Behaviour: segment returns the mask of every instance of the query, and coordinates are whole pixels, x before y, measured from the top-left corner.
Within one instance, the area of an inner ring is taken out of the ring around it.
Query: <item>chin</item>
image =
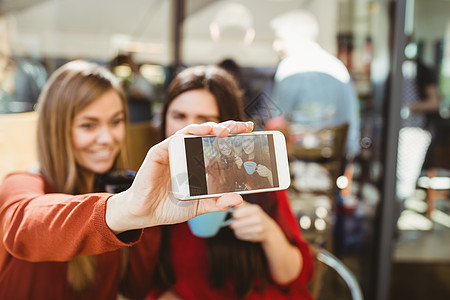
[[[113,163],[109,163],[107,164],[99,165],[95,166],[92,166],[91,169],[94,173],[99,174],[103,174],[109,171],[110,171],[113,166]]]

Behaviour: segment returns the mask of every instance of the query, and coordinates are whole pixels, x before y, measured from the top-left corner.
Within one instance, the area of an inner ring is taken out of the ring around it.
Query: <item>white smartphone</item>
[[[176,135],[171,138],[169,145],[170,168],[172,183],[172,192],[177,199],[184,200],[199,199],[219,196],[225,193],[234,192],[241,194],[245,194],[280,190],[287,189],[290,184],[290,176],[285,137],[280,131],[257,131],[250,133],[233,135],[223,138],[212,136]]]

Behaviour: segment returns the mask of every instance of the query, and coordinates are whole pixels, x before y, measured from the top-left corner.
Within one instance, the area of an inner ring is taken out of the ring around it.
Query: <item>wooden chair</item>
[[[291,161],[299,161],[317,163],[328,171],[330,183],[330,188],[325,191],[318,191],[317,193],[328,196],[332,202],[330,207],[334,207],[334,201],[337,190],[336,181],[343,171],[345,160],[345,154],[346,142],[349,125],[348,122],[340,125],[319,130],[314,132],[300,133],[300,138],[296,137],[296,133],[288,132],[288,136],[287,140],[288,146],[288,153]],[[309,142],[305,140],[312,138],[316,140]]]
[[[3,180],[4,176],[13,171],[23,171],[27,170],[37,163],[37,147],[36,142],[37,120],[37,112],[32,112],[5,114],[0,114],[0,181]]]
[[[363,300],[363,295],[358,281],[353,273],[342,261],[325,249],[311,245],[311,249],[315,263],[315,271],[313,279],[309,286],[310,291],[314,299],[322,300],[342,298],[336,296],[337,292],[333,288],[338,280],[343,281],[345,286],[349,290],[344,293],[350,296],[352,300]]]

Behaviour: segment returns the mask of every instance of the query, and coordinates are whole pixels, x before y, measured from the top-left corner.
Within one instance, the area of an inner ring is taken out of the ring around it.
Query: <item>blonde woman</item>
[[[244,169],[242,165],[242,159],[236,155],[233,142],[238,137],[233,137],[225,139],[214,139],[213,142],[214,155],[209,159],[205,170],[208,176],[207,185],[209,193],[215,193],[239,191],[244,189]]]
[[[83,61],[74,61],[66,64],[52,74],[39,99],[38,150],[40,169],[38,173],[16,173],[8,175],[0,186],[0,232],[2,240],[0,247],[0,299],[116,299],[119,293],[132,299],[141,298],[152,288],[152,278],[160,243],[160,231],[157,225],[180,222],[206,212],[225,210],[243,201],[239,195],[231,194],[198,202],[180,204],[176,199],[170,196],[167,140],[151,148],[129,188],[118,194],[102,193],[101,176],[122,166],[124,155],[123,149],[128,116],[123,93],[116,78],[105,68]],[[211,123],[185,127],[178,133],[225,136],[231,133],[250,132],[253,125],[231,121],[220,124]]]

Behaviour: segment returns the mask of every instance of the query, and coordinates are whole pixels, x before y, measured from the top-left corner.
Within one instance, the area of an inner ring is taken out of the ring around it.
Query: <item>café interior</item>
[[[328,268],[317,269],[320,284],[312,287],[316,299],[414,299],[449,299],[450,295],[450,72],[450,0],[136,0],[0,0],[0,178],[13,171],[26,170],[36,162],[34,129],[36,125],[35,102],[43,85],[54,70],[66,62],[79,58],[110,66],[116,75],[125,80],[131,75],[134,63],[151,88],[151,101],[138,104],[130,102],[130,169],[136,169],[149,148],[159,140],[160,115],[167,86],[175,74],[187,66],[216,64],[225,59],[233,59],[241,67],[241,77],[252,92],[248,113],[260,99],[270,100],[270,93],[279,58],[273,49],[274,34],[269,22],[278,14],[295,9],[307,10],[316,17],[320,28],[318,42],[321,47],[342,61],[350,73],[358,98],[360,122],[360,151],[342,173],[343,142],[344,137],[338,128],[296,131],[293,127],[286,130],[291,174],[290,201],[303,235],[311,245],[325,251],[316,259]],[[411,55],[417,57],[433,71],[439,93],[439,107],[428,115],[436,121],[427,155],[427,164],[407,156],[420,144],[400,151],[400,124],[403,114],[402,99],[403,66]],[[400,158],[420,169],[413,196],[400,200],[397,176]],[[15,90],[8,85],[9,62],[21,69],[31,84],[22,87],[27,91]],[[283,117],[283,111],[260,105],[256,115],[247,114],[260,128],[264,128],[264,118]],[[117,54],[129,54],[133,62],[117,61]],[[33,95],[34,102],[22,102],[18,94]],[[336,193],[341,194],[341,202],[337,205]]]

